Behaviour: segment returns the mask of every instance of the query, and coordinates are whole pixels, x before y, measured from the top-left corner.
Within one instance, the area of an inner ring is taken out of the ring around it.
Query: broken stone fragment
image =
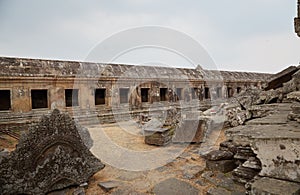
[[[100,187],[106,192],[108,192],[113,189],[118,187],[122,186],[123,182],[119,181],[104,181],[106,182],[101,182],[97,185]]]
[[[234,159],[233,158],[233,153],[229,151],[215,150],[213,151],[212,151],[205,155],[204,158],[211,161],[226,160]]]
[[[206,162],[206,166],[209,170],[214,171],[219,171],[225,173],[229,172],[235,169],[238,166],[235,164],[235,160],[225,160],[213,161],[207,160]]]

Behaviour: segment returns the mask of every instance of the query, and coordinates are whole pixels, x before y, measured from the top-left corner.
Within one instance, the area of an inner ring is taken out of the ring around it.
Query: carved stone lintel
[[[78,125],[71,119],[69,115],[62,113],[55,109],[50,116],[43,116],[38,124],[31,127],[28,133],[22,136],[15,150],[7,157],[0,159],[0,190],[2,194],[44,194],[51,191],[64,188],[73,185],[78,185],[85,182],[95,173],[104,168],[104,164],[98,159],[92,155],[88,148],[91,144],[90,137],[88,131]]]

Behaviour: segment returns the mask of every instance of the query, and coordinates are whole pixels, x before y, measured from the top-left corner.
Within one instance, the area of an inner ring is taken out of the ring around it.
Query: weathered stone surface
[[[242,110],[246,110],[250,108],[251,106],[259,103],[258,99],[262,90],[255,88],[251,88],[247,89],[241,93],[235,98],[238,103],[242,108]]]
[[[227,160],[211,161],[207,160],[206,162],[206,166],[209,170],[218,171],[225,173],[229,172],[236,168],[238,166],[236,165],[234,160]]]
[[[296,121],[300,123],[300,103],[298,102],[294,103],[291,107],[292,111],[289,113],[288,118],[290,120]]]
[[[228,151],[233,152],[231,153],[236,154],[237,152],[237,145],[233,142],[229,140],[230,141],[225,141],[220,143],[220,145],[219,150]]]
[[[262,139],[257,140],[252,144],[255,152],[260,160],[262,164],[262,170],[258,175],[287,180],[300,182],[300,158],[299,154],[300,148],[300,136],[296,136],[290,138],[284,139],[284,138]],[[299,133],[300,133],[300,129],[297,129]]]
[[[249,112],[252,114],[252,118],[260,118],[265,117],[275,112],[277,106],[273,104],[264,104],[262,105],[254,105],[249,108]]]
[[[209,154],[204,155],[204,159],[205,158],[208,160],[213,161],[224,160],[228,160],[233,159],[233,153],[229,151],[215,150],[208,153]]]
[[[291,111],[291,104],[289,103],[277,103],[273,104],[269,104],[265,106],[271,106],[269,107],[275,110],[273,111],[271,111],[266,117],[260,118],[256,118],[246,122],[245,124],[248,125],[281,125],[279,124],[285,125],[288,121],[287,116]]]
[[[38,124],[32,127],[27,134],[22,136],[15,150],[8,157],[3,159],[0,165],[0,191],[4,194],[17,194],[21,193],[28,194],[43,194],[55,190],[64,188],[73,185],[78,185],[87,181],[96,172],[104,168],[104,166],[101,161],[94,157],[88,149],[79,134],[84,134],[87,140],[88,132],[82,133],[78,131],[86,131],[72,120],[69,115],[61,113],[55,109],[50,116],[43,116]]]
[[[235,155],[234,156],[235,159],[243,160],[247,160],[251,157],[252,157],[256,156],[253,151],[249,145],[245,145],[243,146],[239,146],[237,147],[237,151]]]
[[[264,177],[254,181],[254,183],[252,185],[251,194],[256,195],[266,194],[277,195],[283,195],[281,194],[290,195],[296,195],[300,194],[300,184],[292,182],[275,179],[266,177]]]
[[[283,86],[283,83],[285,83],[292,79],[292,75],[298,71],[298,68],[294,66],[291,66],[272,76],[270,80],[266,89],[265,90],[275,89],[279,88]]]
[[[205,167],[206,166],[196,166],[186,165],[182,167],[183,171],[183,178],[189,179],[193,179],[197,177],[204,171]]]
[[[151,145],[162,146],[166,145],[170,143],[174,134],[174,129],[169,127],[164,127],[166,128],[149,129],[145,129],[144,131],[146,135],[145,136],[145,140],[144,138],[145,143]]]
[[[169,178],[155,185],[153,191],[154,194],[159,195],[178,194],[178,195],[181,194],[198,195],[199,194],[199,190],[188,183],[184,181],[179,180],[175,178]]]
[[[122,187],[123,188],[119,188],[109,194],[113,195],[148,195],[145,193],[139,192],[133,189]]]
[[[213,188],[211,188],[208,190],[206,195],[230,195],[233,194],[229,191],[223,188],[217,187]]]
[[[241,164],[238,168],[234,169],[234,171],[232,173],[234,181],[245,184],[246,183],[253,179],[259,172],[259,170],[255,170],[255,169],[243,167]]]
[[[200,143],[204,141],[205,133],[207,129],[207,120],[205,119],[201,120],[197,119],[193,120],[194,119],[185,119],[187,120],[183,120],[181,124],[177,127],[176,127],[174,136],[172,140],[172,142],[179,143]]]
[[[261,162],[255,157],[248,157],[250,158],[241,165],[246,168],[249,168],[253,169],[261,171],[260,170],[262,169],[261,164]]]
[[[287,99],[295,101],[300,102],[300,91],[296,91],[292,92],[288,94],[287,95]]]
[[[242,125],[246,122],[245,121],[251,118],[251,113],[247,110],[242,110],[242,108],[240,107],[236,107],[227,111],[226,116],[225,123],[224,121],[225,126],[234,127],[241,125]]]
[[[148,122],[144,125],[143,130],[145,135],[145,139],[144,140],[146,144],[153,145],[162,146],[166,145],[170,143],[174,134],[174,129],[176,128],[178,121],[179,112],[178,114],[175,108],[171,108],[166,110],[166,115],[165,120],[161,120],[161,118],[165,118],[159,114],[156,118],[154,117]]]

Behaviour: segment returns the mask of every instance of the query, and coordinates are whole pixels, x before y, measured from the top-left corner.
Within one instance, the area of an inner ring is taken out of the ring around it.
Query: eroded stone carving
[[[14,151],[8,156],[0,159],[0,192],[3,194],[43,194],[55,190],[64,188],[73,185],[78,185],[85,182],[96,172],[104,168],[104,166],[101,161],[92,155],[88,148],[92,143],[87,130],[79,126],[72,120],[68,114],[61,113],[56,108],[49,116],[44,115],[38,124],[31,127],[28,133],[22,136],[19,143]]]

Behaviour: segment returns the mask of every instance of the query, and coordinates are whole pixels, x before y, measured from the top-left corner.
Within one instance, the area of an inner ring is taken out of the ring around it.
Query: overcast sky
[[[80,1],[74,0],[28,0],[24,1],[10,0],[0,0],[0,56],[7,56],[71,60],[84,61],[94,48],[109,37],[119,32],[133,28],[147,26],[159,26],[169,28],[188,35],[204,47],[220,70],[230,70],[275,73],[291,65],[298,65],[300,61],[300,40],[294,32],[293,19],[297,14],[296,9],[296,0],[220,0],[216,1],[210,0],[137,0],[85,0]],[[130,55],[123,63],[137,63],[134,55]],[[160,61],[154,58],[155,63]]]

